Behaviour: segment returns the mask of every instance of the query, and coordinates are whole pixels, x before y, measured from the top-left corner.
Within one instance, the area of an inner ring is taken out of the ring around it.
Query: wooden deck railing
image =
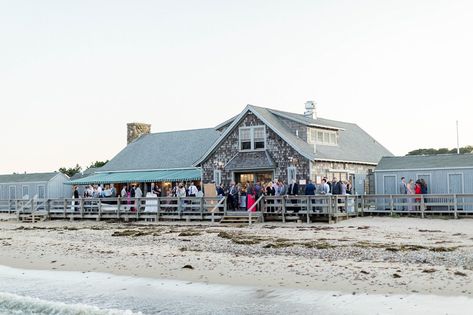
[[[392,215],[417,215],[423,217],[433,215],[449,215],[455,218],[466,215],[473,215],[473,194],[429,194],[425,195],[333,195],[261,197],[255,205],[256,211],[265,218],[285,222],[296,217],[307,222],[318,216],[336,217],[381,214]],[[0,200],[0,213],[16,213],[18,216],[32,214],[44,215],[50,218],[77,219],[150,219],[158,221],[162,218],[175,219],[188,219],[203,220],[222,217],[229,212],[225,197],[204,198],[190,197],[181,198],[177,197],[161,198],[82,198],[76,199],[70,198],[48,199],[12,200]]]

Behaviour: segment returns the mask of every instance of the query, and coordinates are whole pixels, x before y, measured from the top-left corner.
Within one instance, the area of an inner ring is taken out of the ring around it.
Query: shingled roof
[[[147,134],[140,137],[128,145],[104,166],[96,172],[128,171],[133,170],[151,170],[166,169],[185,168],[192,167],[193,163],[201,157],[207,150],[220,136],[220,132],[212,128],[202,129],[167,132]]]
[[[443,154],[441,155],[426,155],[394,157],[384,157],[380,162],[374,171],[412,170],[427,169],[436,169],[459,168],[473,168],[473,154]]]
[[[0,175],[0,183],[4,184],[5,183],[22,183],[45,182],[49,182],[52,178],[61,173],[55,172],[50,172],[46,173],[41,173],[19,174],[12,174]]]
[[[383,156],[392,156],[392,153],[383,146],[356,124],[320,118],[314,119],[300,114],[290,113],[252,105],[248,105],[245,110],[235,117],[233,121],[225,130],[220,137],[210,148],[202,158],[196,164],[202,163],[218,146],[234,128],[238,126],[240,122],[248,111],[252,112],[298,152],[309,160],[350,162],[359,163],[377,164]],[[289,119],[307,126],[336,130],[338,130],[339,134],[338,145],[334,146],[317,144],[315,152],[313,146],[295,135],[281,118]]]

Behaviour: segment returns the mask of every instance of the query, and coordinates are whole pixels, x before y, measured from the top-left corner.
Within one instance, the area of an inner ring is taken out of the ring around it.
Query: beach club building
[[[69,177],[59,172],[51,172],[47,173],[14,174],[0,175],[0,200],[34,199],[62,198],[70,196],[70,186],[66,185],[69,181]]]
[[[70,182],[77,185],[94,184],[118,184],[139,183],[149,192],[149,183],[156,182],[165,190],[171,187],[173,183],[193,181],[200,185],[211,182],[222,183],[227,187],[232,180],[238,183],[254,182],[281,179],[289,183],[295,180],[303,187],[308,179],[318,182],[324,177],[351,180],[356,193],[361,194],[366,190],[366,175],[373,170],[383,156],[393,156],[390,152],[356,124],[325,119],[317,116],[314,102],[306,102],[304,114],[291,113],[252,105],[248,105],[236,116],[213,128],[157,133],[150,133],[151,125],[135,123],[128,124],[128,145],[104,166],[91,175]]]

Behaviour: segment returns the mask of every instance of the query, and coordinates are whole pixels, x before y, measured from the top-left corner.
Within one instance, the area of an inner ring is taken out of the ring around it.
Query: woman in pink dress
[[[255,193],[254,188],[252,184],[248,182],[247,185],[247,207],[248,211],[256,212],[256,205],[255,207],[251,208],[255,203]]]

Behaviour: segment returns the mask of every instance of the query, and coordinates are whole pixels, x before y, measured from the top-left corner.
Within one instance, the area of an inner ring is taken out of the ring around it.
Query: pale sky
[[[0,0],[0,128],[1,136],[0,173],[53,171],[62,166],[89,165],[92,161],[110,159],[126,145],[126,123],[135,121],[151,123],[153,132],[212,127],[240,112],[248,104],[303,113],[305,100],[316,100],[320,117],[357,123],[397,156],[418,148],[456,147],[455,120],[460,122],[460,146],[473,145],[473,77],[473,1],[397,0],[326,1],[308,0],[171,1],[111,0],[45,1]]]

